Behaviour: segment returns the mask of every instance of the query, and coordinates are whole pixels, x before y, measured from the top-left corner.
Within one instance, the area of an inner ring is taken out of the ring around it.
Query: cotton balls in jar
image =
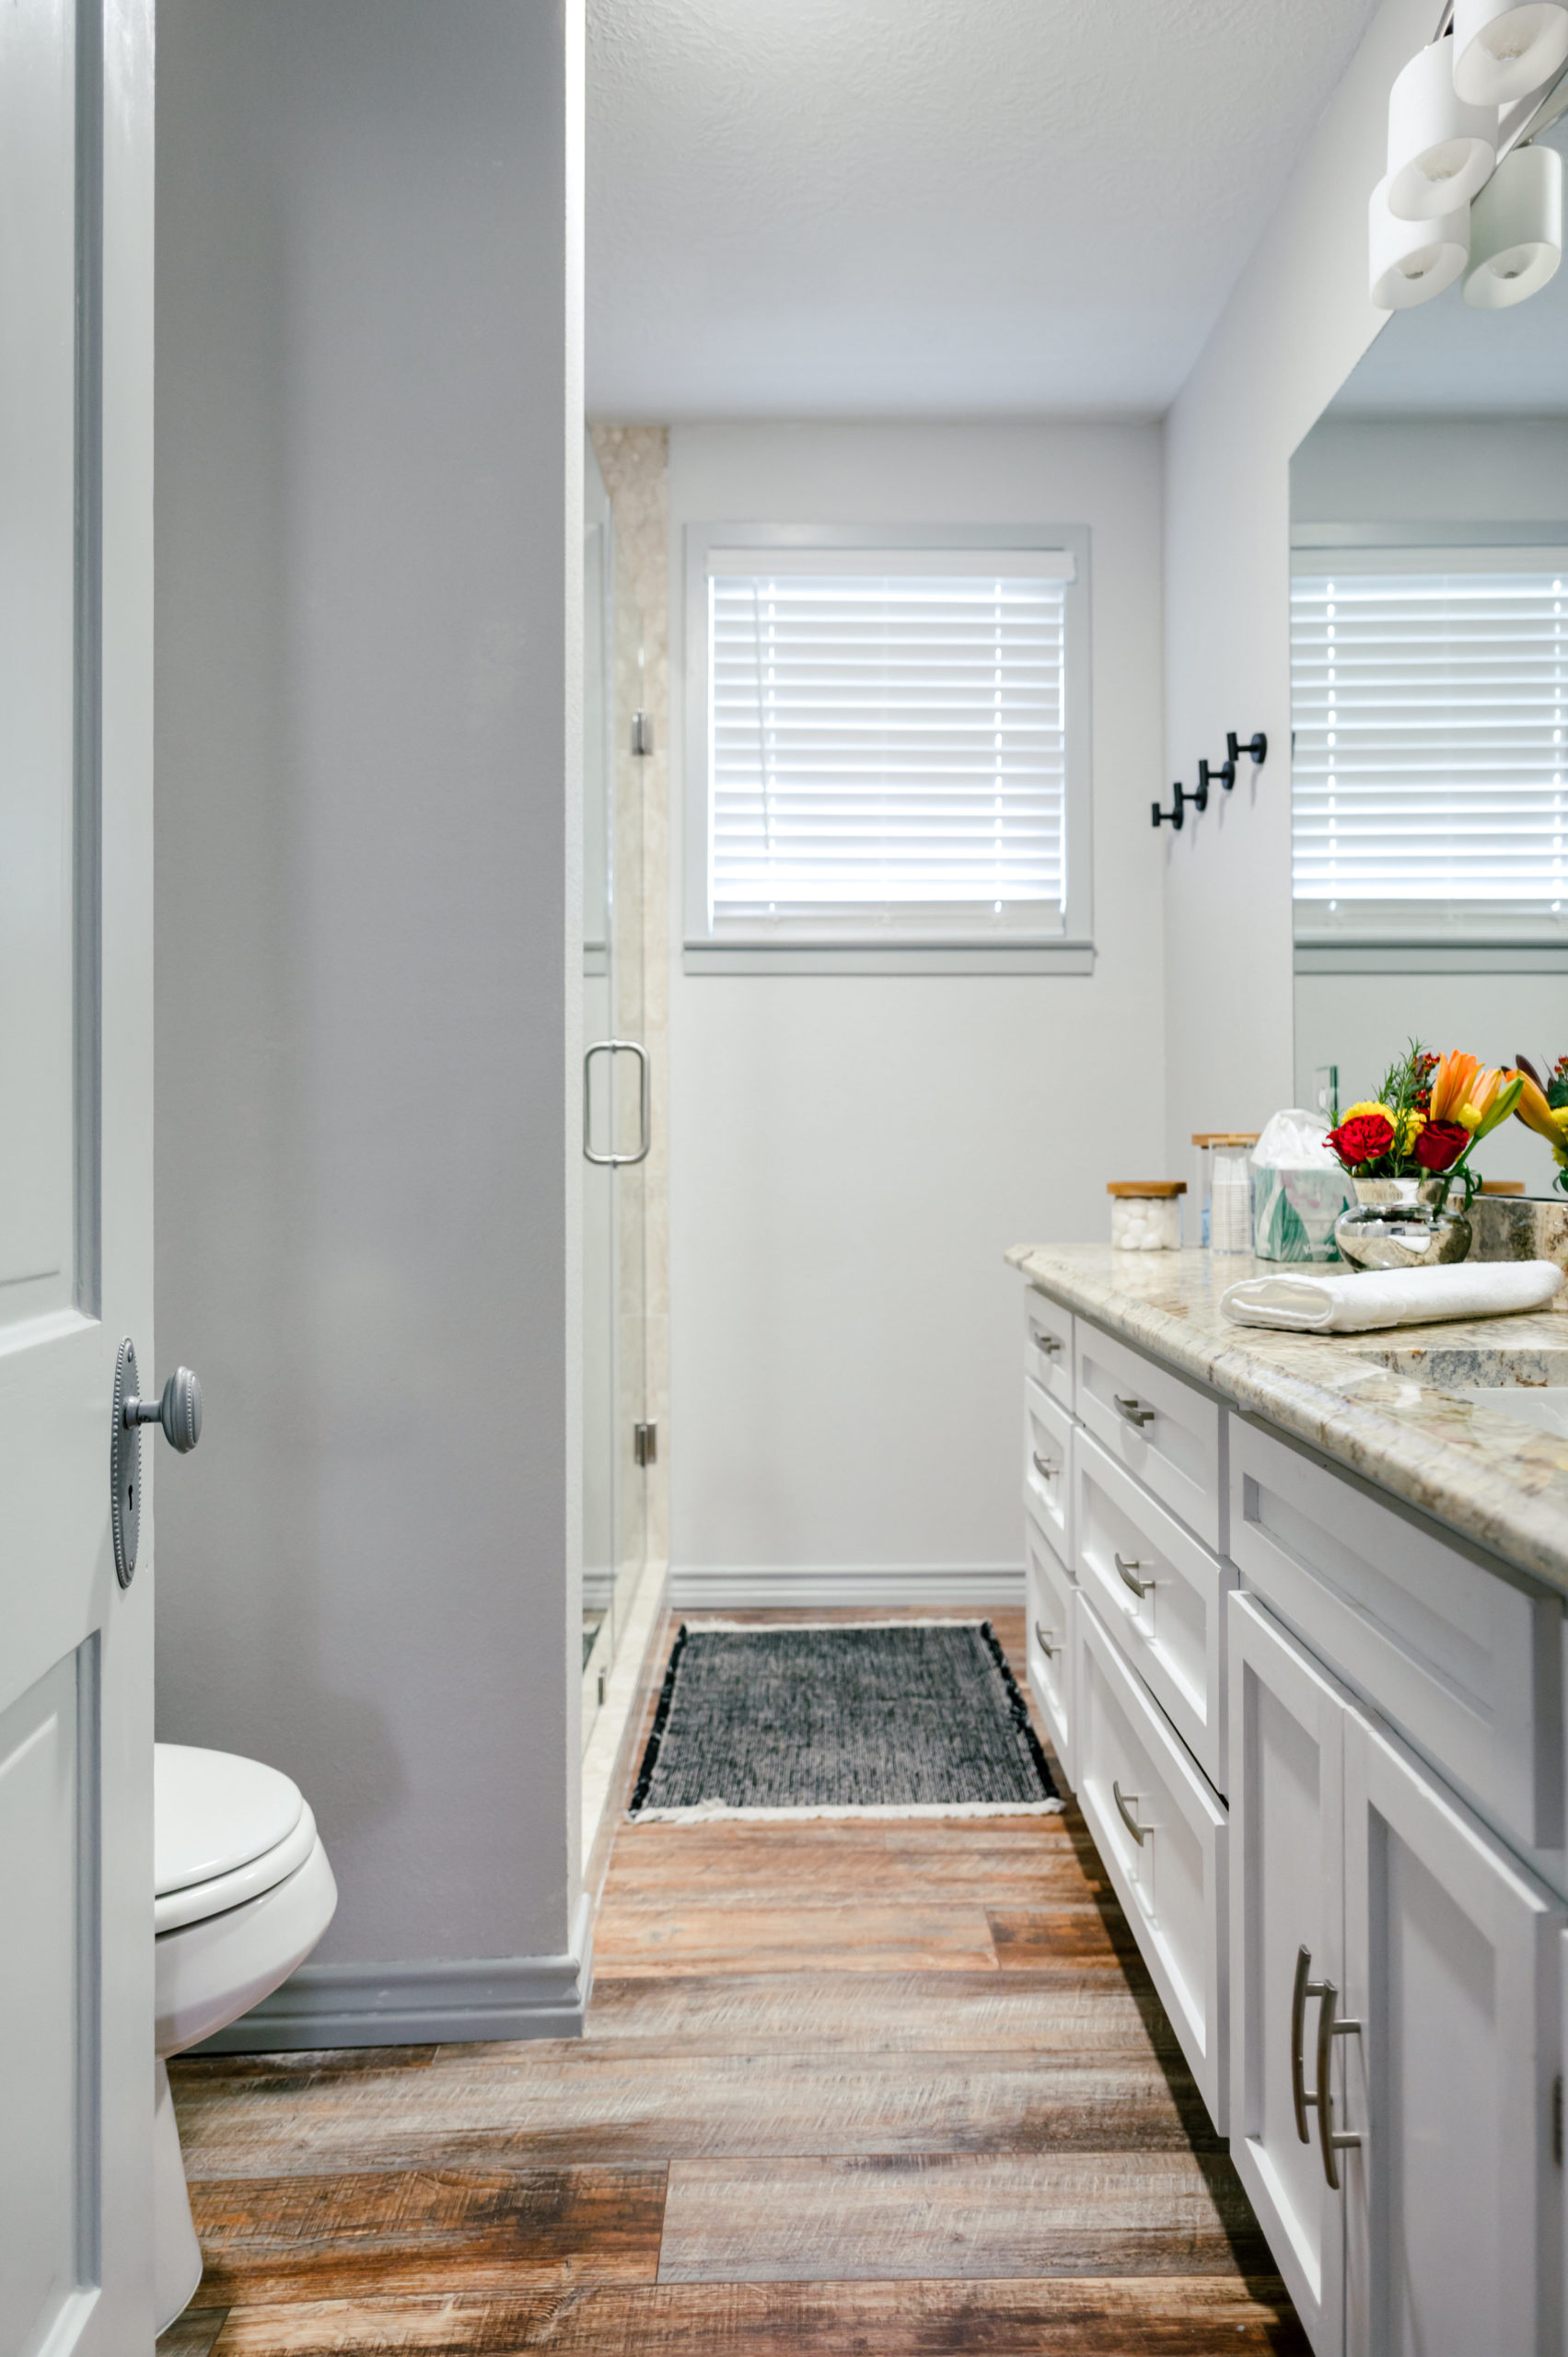
[[[1184,1182],[1111,1182],[1108,1189],[1111,1198],[1111,1241],[1113,1248],[1127,1251],[1179,1250],[1181,1245],[1179,1196],[1185,1192]]]

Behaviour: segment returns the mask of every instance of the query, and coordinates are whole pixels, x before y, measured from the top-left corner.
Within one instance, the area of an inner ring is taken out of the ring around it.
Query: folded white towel
[[[1467,1262],[1421,1269],[1370,1271],[1334,1275],[1282,1274],[1242,1281],[1230,1286],[1221,1299],[1225,1315],[1238,1323],[1297,1330],[1357,1331],[1411,1323],[1455,1320],[1527,1311],[1548,1304],[1564,1283],[1564,1271],[1550,1261]]]

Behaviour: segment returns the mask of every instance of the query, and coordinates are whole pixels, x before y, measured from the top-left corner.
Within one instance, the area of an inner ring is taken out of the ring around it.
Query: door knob
[[[179,1453],[189,1453],[200,1440],[203,1414],[203,1394],[199,1379],[190,1368],[180,1366],[168,1379],[157,1401],[128,1396],[123,1404],[123,1422],[128,1426],[159,1422],[169,1444]]]
[[[151,1422],[160,1423],[170,1445],[180,1454],[188,1453],[198,1442],[202,1427],[203,1402],[200,1382],[191,1369],[180,1367],[169,1376],[157,1400],[140,1397],[136,1355],[133,1342],[126,1337],[118,1349],[113,1391],[110,1455],[112,1544],[117,1578],[122,1589],[130,1586],[136,1565],[142,1492],[141,1426]]]

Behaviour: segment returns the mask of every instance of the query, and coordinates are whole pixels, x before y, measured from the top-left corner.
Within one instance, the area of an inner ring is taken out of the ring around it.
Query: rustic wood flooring
[[[596,1937],[597,1985],[584,2040],[185,2061],[171,2069],[206,2271],[196,2301],[159,2345],[164,2357],[493,2357],[539,2351],[563,2357],[1098,2357],[1307,2351],[1222,2142],[1214,2137],[1076,1811],[1049,1818],[622,1826],[615,1843]],[[1022,1614],[993,1615],[1022,1683]]]

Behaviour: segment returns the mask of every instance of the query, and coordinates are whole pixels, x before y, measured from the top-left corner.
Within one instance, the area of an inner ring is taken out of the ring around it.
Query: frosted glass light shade
[[[1562,160],[1556,148],[1531,145],[1511,150],[1471,207],[1470,261],[1463,290],[1466,302],[1476,308],[1503,308],[1522,301],[1546,284],[1561,264],[1562,242]]]
[[[1450,214],[1474,196],[1494,168],[1498,110],[1473,106],[1460,98],[1454,86],[1452,44],[1445,39],[1419,51],[1397,77],[1389,99],[1388,168],[1388,205],[1397,218],[1429,221]]]
[[[1460,99],[1479,105],[1509,105],[1540,87],[1568,57],[1568,7],[1554,0],[1456,0],[1453,37],[1453,76]]]
[[[1461,275],[1469,255],[1470,208],[1465,204],[1441,218],[1413,222],[1393,216],[1388,206],[1388,180],[1374,190],[1369,205],[1369,274],[1371,301],[1378,308],[1390,311],[1416,306],[1442,293]]]

